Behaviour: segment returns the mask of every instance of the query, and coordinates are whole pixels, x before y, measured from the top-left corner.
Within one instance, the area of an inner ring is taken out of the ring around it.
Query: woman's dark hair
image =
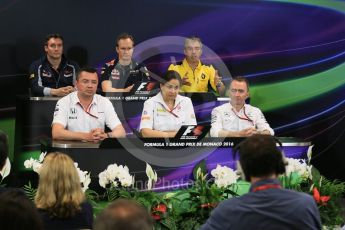
[[[164,85],[165,84],[170,81],[175,79],[179,81],[180,87],[182,84],[182,80],[180,74],[177,72],[172,70],[168,70],[162,77],[160,82]]]

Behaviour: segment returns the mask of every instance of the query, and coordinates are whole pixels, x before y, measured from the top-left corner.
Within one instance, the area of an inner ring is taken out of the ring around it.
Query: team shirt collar
[[[93,99],[91,103],[88,108],[83,108],[83,106],[81,104],[77,94],[78,91],[75,92],[70,94],[72,94],[71,96],[72,104],[75,105],[79,106],[84,109],[85,112],[92,116],[97,117],[99,117],[95,114],[92,114],[91,112],[91,108],[95,105],[97,105],[97,101],[95,96],[94,94]]]
[[[161,92],[160,91],[157,95],[157,97],[154,97],[154,101],[158,102],[164,105],[164,107],[168,108],[168,107],[164,101],[163,97],[162,96]],[[183,97],[182,96],[178,94],[176,97],[174,107],[175,107],[181,102]]]
[[[230,102],[230,100],[228,104],[230,106],[230,110],[233,110],[237,113],[241,113],[241,111],[246,110],[248,110],[249,109],[248,104],[245,103],[243,107],[241,108],[239,112],[237,112]]]
[[[252,184],[250,188],[250,192],[254,192],[263,190],[272,189],[277,189],[281,188],[281,185],[278,179],[274,179],[268,178],[256,182]]]
[[[186,59],[187,58],[185,58],[182,63],[182,65],[186,68],[192,69],[191,68],[188,63]],[[199,62],[196,68],[197,69],[201,67],[201,62],[199,59]]]

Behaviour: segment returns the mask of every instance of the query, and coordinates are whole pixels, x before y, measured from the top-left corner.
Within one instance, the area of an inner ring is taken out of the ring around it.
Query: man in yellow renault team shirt
[[[182,83],[181,92],[208,92],[212,90],[220,95],[224,95],[225,87],[220,78],[217,72],[212,65],[206,65],[200,62],[200,58],[202,54],[202,43],[199,37],[190,37],[186,38],[184,48],[185,59],[179,63],[169,65],[169,70],[173,70],[179,73],[182,78],[183,82]]]

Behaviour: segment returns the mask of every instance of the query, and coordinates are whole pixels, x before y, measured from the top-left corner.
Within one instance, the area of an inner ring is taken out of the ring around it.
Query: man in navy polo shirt
[[[60,97],[65,96],[74,91],[74,85],[76,78],[76,73],[78,72],[79,68],[78,64],[72,61],[67,59],[63,54],[63,37],[58,34],[51,34],[46,37],[44,48],[46,55],[40,59],[32,63],[30,67],[30,76],[31,94],[35,96],[58,96]]]

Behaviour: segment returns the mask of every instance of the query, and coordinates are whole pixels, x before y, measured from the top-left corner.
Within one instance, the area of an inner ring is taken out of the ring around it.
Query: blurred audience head
[[[85,199],[85,197],[81,187],[80,179],[76,168],[72,159],[68,155],[57,152],[49,153],[45,158],[39,173],[39,183],[35,200],[37,208],[43,209],[49,212],[52,216],[56,216],[60,218],[66,218],[73,217],[80,209],[80,205]]]
[[[26,196],[24,192],[18,189],[8,189],[0,194],[0,229],[5,230],[39,230],[43,229],[43,225],[41,219],[33,202]]]
[[[129,230],[153,230],[153,221],[150,215],[146,209],[140,204],[134,201],[124,199],[120,199],[113,202],[98,215],[95,221],[94,226],[94,230],[120,230],[124,229]]]
[[[243,172],[247,181],[251,181],[251,177],[266,178],[264,177],[276,176],[285,173],[285,167],[284,158],[283,154],[277,146],[277,141],[274,136],[268,135],[257,134],[247,138],[237,146],[236,146],[234,150],[234,154],[239,153],[239,162]]]

